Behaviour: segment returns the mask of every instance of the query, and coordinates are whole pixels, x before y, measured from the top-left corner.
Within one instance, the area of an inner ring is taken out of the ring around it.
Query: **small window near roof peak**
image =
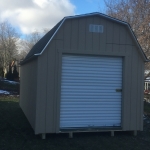
[[[89,32],[102,33],[103,33],[103,25],[99,25],[91,24],[89,26]]]

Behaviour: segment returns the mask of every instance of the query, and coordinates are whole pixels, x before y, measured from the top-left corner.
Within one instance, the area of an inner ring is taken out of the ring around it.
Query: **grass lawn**
[[[137,136],[133,136],[130,132],[115,132],[115,136],[113,137],[110,136],[110,132],[101,133],[75,133],[73,139],[69,139],[67,134],[48,134],[47,133],[45,141],[40,138],[42,137],[38,135],[34,135],[34,133],[23,113],[19,106],[18,101],[19,101],[17,97],[0,97],[0,150],[149,150],[150,148],[150,120],[148,117],[144,122],[144,131],[140,132],[139,131]],[[150,105],[146,105],[146,110],[149,111],[150,109]]]

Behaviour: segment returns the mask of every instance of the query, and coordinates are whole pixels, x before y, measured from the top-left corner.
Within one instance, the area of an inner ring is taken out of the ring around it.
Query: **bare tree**
[[[150,57],[150,0],[105,0],[106,9],[106,13],[111,16],[127,22],[131,25],[131,27],[135,34],[142,48],[146,54],[149,59]],[[150,67],[149,65],[146,65],[146,67]]]
[[[47,31],[47,29],[45,29],[44,28],[43,33],[41,33],[37,31],[32,32],[31,34],[27,35],[26,36],[24,39],[20,40],[19,44],[20,50],[20,54],[19,54],[21,59],[25,58],[25,57],[35,44],[40,40],[44,33],[45,34]]]
[[[16,56],[18,52],[17,50],[17,46],[16,44],[18,40],[19,35],[13,27],[7,22],[4,22],[0,23],[0,68],[3,68],[6,74],[6,68],[9,64]]]

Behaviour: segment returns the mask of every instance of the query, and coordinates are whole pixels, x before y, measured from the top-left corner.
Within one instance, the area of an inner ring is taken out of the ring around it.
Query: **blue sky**
[[[103,12],[105,8],[105,5],[104,0],[71,0],[72,3],[76,6],[75,13],[77,14],[81,14],[95,12]]]
[[[6,20],[16,29],[23,35],[33,33],[31,32],[37,31],[42,32],[44,28],[50,30],[53,26],[63,18],[66,16],[70,16],[88,13],[97,12],[104,12],[105,9],[104,0],[0,0],[0,22],[2,22]]]

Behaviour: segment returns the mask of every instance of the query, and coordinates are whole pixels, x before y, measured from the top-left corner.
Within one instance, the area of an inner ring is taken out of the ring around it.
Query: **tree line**
[[[37,31],[32,32],[31,34],[27,35],[23,38],[21,38],[21,36],[15,28],[10,25],[7,21],[0,23],[0,76],[3,77],[5,76],[6,77],[9,79],[13,79],[13,73],[14,71],[16,75],[16,64],[11,65],[13,61],[14,62],[19,60],[23,60],[27,54],[30,50],[43,35],[44,34],[47,32],[47,29],[45,29],[44,28],[43,33],[41,33]]]

